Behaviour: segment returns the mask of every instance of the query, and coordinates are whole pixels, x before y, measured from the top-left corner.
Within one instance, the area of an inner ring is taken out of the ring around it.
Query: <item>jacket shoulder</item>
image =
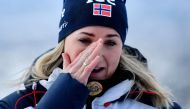
[[[16,103],[17,100],[22,96],[23,96],[23,93],[20,93],[20,91],[15,91],[17,92],[14,92],[7,96],[1,100],[0,101],[0,109],[14,109],[14,107]]]
[[[30,85],[26,87],[27,88],[23,90],[19,90],[12,93],[0,100],[0,109],[14,109],[16,105],[17,109],[22,109],[32,105],[33,105],[34,98],[33,97],[33,93],[32,86]],[[39,85],[39,83],[36,85],[38,85],[38,89],[41,90],[46,91],[44,87],[43,89],[43,86]],[[39,99],[44,95],[42,94],[38,94],[37,96],[36,94],[37,100],[38,103]]]

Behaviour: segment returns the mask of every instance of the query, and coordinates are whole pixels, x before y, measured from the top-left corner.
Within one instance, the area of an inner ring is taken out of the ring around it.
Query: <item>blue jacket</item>
[[[36,92],[36,102],[37,104],[36,109],[83,109],[84,106],[89,93],[88,89],[84,85],[80,83],[76,80],[71,77],[70,74],[65,74],[61,73],[57,78],[50,88],[49,88],[47,92],[46,93],[46,88],[45,88],[39,83],[37,83]],[[28,107],[35,107],[34,100],[34,95],[32,94],[28,96],[25,96],[33,91],[32,86],[29,86],[25,89],[27,90],[22,90],[18,92],[15,92],[9,95],[0,101],[0,109],[22,109],[26,108],[31,109]],[[170,109],[181,109],[179,105],[176,103],[174,103],[174,106]],[[139,106],[139,104],[135,103],[132,104],[135,105]],[[124,108],[113,108],[116,109],[126,109]],[[149,104],[146,104],[142,106],[149,106]],[[153,108],[147,108],[148,109],[155,109]],[[135,109],[133,108],[127,108],[130,109]],[[41,92],[42,93],[37,93],[37,92]],[[147,109],[145,108],[141,108],[144,109]],[[132,103],[132,101],[129,102]],[[138,109],[142,109],[140,108],[138,108]],[[119,97],[118,100],[120,99]],[[94,108],[97,109],[99,108]],[[103,109],[105,108],[100,108]]]

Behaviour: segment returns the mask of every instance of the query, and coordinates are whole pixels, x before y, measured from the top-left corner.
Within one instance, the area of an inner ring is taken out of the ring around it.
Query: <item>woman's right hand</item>
[[[63,69],[69,72],[73,78],[77,80],[81,83],[85,85],[87,84],[89,78],[91,73],[96,66],[100,60],[100,53],[103,45],[102,42],[103,42],[102,39],[97,40],[99,41],[94,42],[91,44],[83,51],[73,60],[73,62],[70,61],[70,58],[68,54],[67,53],[63,53],[62,55],[64,60],[63,63]]]

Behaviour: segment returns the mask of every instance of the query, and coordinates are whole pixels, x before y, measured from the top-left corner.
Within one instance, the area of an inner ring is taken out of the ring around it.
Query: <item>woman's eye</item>
[[[83,38],[78,40],[80,41],[80,42],[86,45],[90,44],[92,41],[89,39]]]
[[[116,42],[114,41],[107,41],[104,43],[108,46],[115,46],[116,44]]]

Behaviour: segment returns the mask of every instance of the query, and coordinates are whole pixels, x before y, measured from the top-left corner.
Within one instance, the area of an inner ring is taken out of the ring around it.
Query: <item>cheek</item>
[[[115,71],[119,63],[121,54],[121,50],[116,50],[113,52],[108,54],[107,58],[108,68],[108,73],[113,74]],[[113,58],[110,58],[111,57]]]
[[[64,48],[65,51],[64,52],[68,54],[70,58],[70,61],[73,62],[74,60],[85,48],[78,45],[76,43],[70,44],[65,43],[65,50]]]
[[[109,57],[113,57],[108,59],[109,63],[109,67],[112,68],[116,68],[118,64],[120,59],[120,55],[113,55]]]
[[[71,62],[73,62],[76,57],[83,51],[83,49],[79,47],[70,47],[70,49],[64,52],[68,53],[68,54],[70,58]]]

